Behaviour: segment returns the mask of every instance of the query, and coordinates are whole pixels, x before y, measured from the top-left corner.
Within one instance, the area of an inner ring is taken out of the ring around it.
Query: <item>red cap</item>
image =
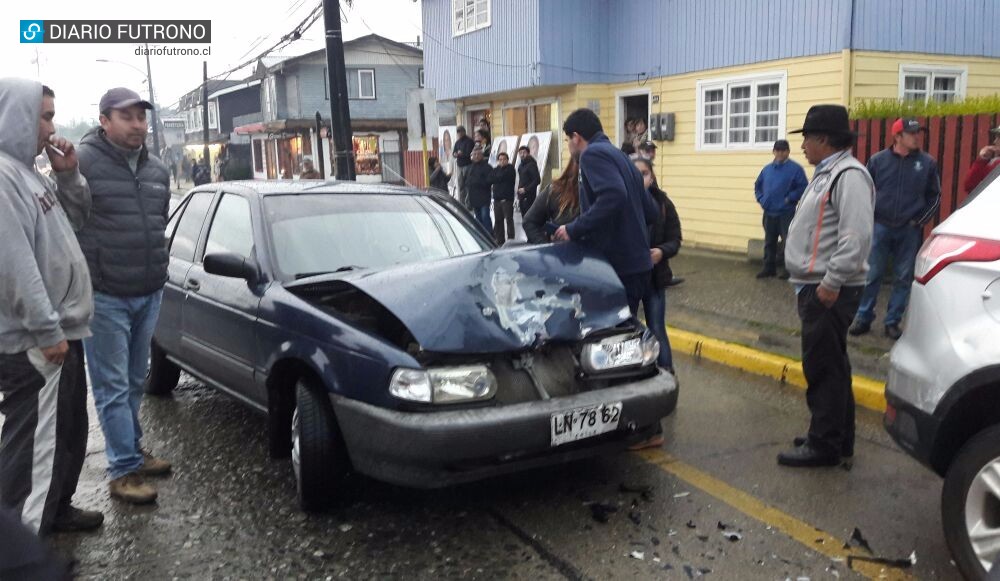
[[[920,126],[918,121],[913,118],[898,118],[893,124],[891,130],[891,135],[895,135],[904,132],[913,133],[917,133],[925,129]]]

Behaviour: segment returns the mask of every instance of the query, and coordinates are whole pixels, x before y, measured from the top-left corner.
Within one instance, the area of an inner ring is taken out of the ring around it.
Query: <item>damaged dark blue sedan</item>
[[[155,333],[147,393],[166,395],[176,386],[180,369],[268,414],[269,449],[275,457],[291,455],[302,508],[320,510],[335,500],[342,477],[352,470],[386,482],[417,487],[437,487],[623,449],[650,436],[677,404],[677,387],[672,377],[655,367],[659,344],[628,311],[623,288],[608,264],[574,244],[496,248],[487,232],[448,196],[380,185],[310,182],[231,182],[192,189],[172,215],[167,232],[171,258],[159,323]]]

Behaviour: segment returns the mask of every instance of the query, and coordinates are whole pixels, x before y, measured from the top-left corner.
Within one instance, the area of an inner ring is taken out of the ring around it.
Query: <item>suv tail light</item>
[[[1000,260],[1000,241],[996,241],[949,235],[932,235],[923,245],[916,259],[914,276],[917,283],[924,285],[949,264],[957,262],[991,262]]]

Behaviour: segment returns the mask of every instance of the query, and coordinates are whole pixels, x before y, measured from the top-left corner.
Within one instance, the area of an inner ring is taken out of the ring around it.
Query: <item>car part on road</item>
[[[180,371],[179,367],[167,359],[166,354],[154,341],[151,345],[150,356],[150,366],[144,386],[144,392],[151,395],[162,396],[169,395],[178,384]]]
[[[329,508],[336,499],[337,493],[349,468],[349,461],[331,405],[320,387],[311,385],[308,379],[302,378],[296,385],[296,406],[292,420],[292,463],[296,478],[299,503],[304,512],[317,512]]]
[[[948,471],[942,492],[942,518],[946,539],[959,570],[968,578],[982,578],[1000,554],[1000,548],[995,541],[1000,532],[1000,426],[995,426],[978,434],[961,449]]]

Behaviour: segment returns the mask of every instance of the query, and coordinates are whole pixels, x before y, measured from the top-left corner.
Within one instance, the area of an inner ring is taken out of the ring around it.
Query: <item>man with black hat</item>
[[[851,132],[846,108],[839,105],[815,105],[808,111],[803,128],[792,133],[803,133],[802,148],[809,163],[816,167],[812,181],[806,189],[790,226],[785,252],[785,264],[797,294],[798,311],[802,325],[802,366],[808,384],[806,397],[811,416],[808,435],[794,440],[795,447],[778,455],[778,464],[794,467],[834,466],[843,458],[853,456],[855,416],[851,369],[846,343],[848,327],[856,312],[866,280],[873,227],[875,188],[866,168],[850,154],[857,137]]]
[[[891,256],[893,268],[893,288],[884,322],[885,335],[895,340],[902,334],[899,326],[908,303],[917,253],[921,244],[923,226],[937,214],[941,191],[940,180],[935,159],[921,150],[923,129],[915,118],[899,118],[892,126],[893,146],[877,153],[868,161],[867,168],[876,186],[875,221],[872,249],[868,260],[869,268],[866,286],[857,315],[849,331],[852,336],[868,333],[875,316],[875,308],[883,276]]]
[[[464,126],[457,126],[456,131],[457,139],[453,149],[453,157],[455,158],[458,169],[457,186],[459,193],[459,198],[462,204],[471,209],[469,202],[469,192],[466,180],[472,165],[472,151],[475,146],[475,142],[467,135],[466,130]]]
[[[789,159],[790,149],[788,140],[780,139],[775,142],[773,149],[774,160],[762,169],[755,183],[755,196],[763,211],[763,225],[765,234],[764,255],[764,267],[757,275],[758,279],[773,277],[778,274],[778,265],[781,266],[780,278],[788,279],[789,275],[784,266],[783,250],[779,244],[786,245],[788,230],[798,202],[808,184],[805,172],[799,164]]]
[[[159,159],[150,155],[145,145],[148,128],[146,113],[153,106],[125,87],[108,90],[100,101],[100,126],[83,137],[79,147],[80,169],[91,185],[93,204],[90,218],[76,234],[88,263],[94,288],[95,314],[91,327],[92,337],[83,340],[96,409],[105,438],[109,467],[111,496],[132,503],[151,503],[158,497],[155,489],[143,477],[168,473],[171,465],[152,456],[141,447],[142,432],[139,422],[139,412],[150,355],[150,343],[159,313],[162,289],[167,278],[168,259],[165,232],[170,197],[168,169]]]

